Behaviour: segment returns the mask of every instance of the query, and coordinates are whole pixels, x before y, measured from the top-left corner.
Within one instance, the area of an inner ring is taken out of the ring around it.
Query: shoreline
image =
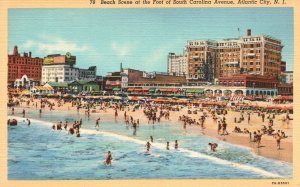
[[[185,148],[179,148],[177,151],[188,154],[185,156],[193,158],[195,157],[202,158],[208,160],[214,161],[218,164],[231,166],[236,168],[237,167],[243,170],[253,172],[274,178],[280,178],[284,177],[279,174],[268,171],[262,168],[246,164],[220,158],[209,155],[207,155],[203,153],[195,151]],[[137,144],[144,145],[145,141],[137,138],[129,137],[128,137],[124,135],[113,132],[107,131],[98,131],[92,132],[95,130],[91,129],[89,129],[81,128],[85,135],[86,134],[94,134],[106,136],[114,137],[120,140],[129,141],[133,142]],[[53,122],[35,119],[35,118],[26,118],[32,120],[31,121],[31,122],[38,123],[38,125],[42,125],[52,127],[50,126],[54,123]],[[157,143],[152,143],[152,145],[159,149],[165,150],[165,144],[159,142]],[[23,121],[25,118],[18,116],[7,116],[10,118],[14,118],[18,120]],[[242,146],[238,146],[244,149],[248,149],[249,148]],[[236,146],[237,145],[233,144],[226,142],[226,144],[230,144],[234,146]],[[278,161],[286,164],[290,164],[283,161]],[[275,160],[273,161],[277,161],[279,160]]]
[[[289,137],[281,141],[281,150],[277,150],[275,138],[265,135],[262,137],[261,146],[259,149],[255,143],[249,141],[249,135],[238,133],[232,133],[233,127],[239,125],[239,127],[246,127],[250,129],[257,129],[261,126],[261,122],[258,121],[253,114],[254,118],[250,125],[242,123],[240,124],[233,124],[232,121],[237,114],[237,113],[229,110],[228,128],[228,132],[231,134],[226,136],[221,136],[217,134],[217,127],[211,118],[207,118],[205,126],[206,128],[202,131],[200,127],[193,125],[191,126],[187,125],[187,129],[185,131],[189,134],[203,135],[213,139],[226,142],[235,145],[241,146],[251,150],[251,152],[259,156],[268,158],[289,163],[293,163],[293,156],[292,151],[293,151],[292,128],[292,121],[289,127],[291,128],[286,129],[281,125],[279,120],[274,120],[275,127],[282,129],[286,131],[287,130],[287,134]],[[186,115],[187,109],[182,109],[178,112],[170,111],[170,120],[168,120],[161,118],[161,122],[167,123],[170,125],[179,125],[184,123],[178,120],[179,115]],[[96,110],[96,112],[92,112],[90,116],[101,116],[101,121],[103,122],[107,121],[112,122],[115,120],[114,115],[114,110],[108,107],[106,113],[102,110]],[[147,125],[148,121],[144,115],[142,110],[140,109],[133,112],[132,109],[132,105],[129,112],[126,107],[125,110],[129,116],[133,116],[135,119],[137,115],[141,124]],[[70,103],[67,103],[59,107],[55,107],[54,113],[55,112],[63,111],[67,113],[76,113],[76,108],[70,106]],[[117,119],[119,123],[125,123],[123,117],[125,111],[118,111],[118,115]],[[28,110],[32,109],[36,110],[35,106],[21,106],[17,108]],[[85,117],[83,109],[80,109],[79,114]],[[188,116],[195,117],[200,116],[197,114],[192,114]],[[44,113],[50,110],[46,109],[42,109]],[[10,110],[7,115],[10,116]]]

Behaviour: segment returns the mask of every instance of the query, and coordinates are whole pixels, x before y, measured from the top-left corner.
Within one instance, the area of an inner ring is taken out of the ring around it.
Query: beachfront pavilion
[[[48,82],[43,86],[47,87],[51,87],[53,88],[55,93],[61,92],[59,93],[64,93],[66,92],[68,88],[68,84],[64,82]]]
[[[278,95],[278,90],[275,88],[260,88],[231,86],[231,87],[215,85],[205,86],[181,86],[179,87],[163,85],[150,86],[142,85],[138,85],[137,87],[133,86],[131,86],[127,89],[128,93],[135,94],[139,93],[140,94],[152,94],[156,95],[163,94],[175,94],[186,95],[190,94],[199,95],[203,94],[211,96],[225,96],[230,97],[236,95],[263,95],[274,96]]]
[[[94,81],[81,80],[77,80],[72,82],[68,85],[70,91],[74,94],[77,94],[81,92],[96,92],[100,91],[100,86],[98,82]]]

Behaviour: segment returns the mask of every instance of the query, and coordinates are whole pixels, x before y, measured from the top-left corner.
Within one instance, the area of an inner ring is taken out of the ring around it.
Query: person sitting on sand
[[[246,128],[245,127],[243,133],[246,134],[248,134],[250,131]]]
[[[112,160],[113,159],[112,156],[111,152],[109,151],[108,150],[105,162],[106,166],[111,166]]]
[[[208,143],[209,147],[210,145],[211,151],[215,152],[217,147],[218,147],[218,144],[216,143]]]
[[[243,133],[242,132],[241,128],[240,128],[236,126],[235,127],[233,132],[239,133]]]
[[[287,137],[284,132],[285,131],[281,131],[281,134],[282,138],[287,138]]]

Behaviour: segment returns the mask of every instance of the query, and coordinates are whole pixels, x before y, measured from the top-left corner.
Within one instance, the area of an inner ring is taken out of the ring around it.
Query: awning
[[[204,89],[188,89],[187,88],[186,93],[203,93],[204,91]]]
[[[142,91],[142,88],[134,88],[134,90],[135,92]]]
[[[156,88],[151,88],[150,87],[149,92],[155,92]]]
[[[158,90],[161,92],[176,92],[179,90],[175,88],[162,88]]]

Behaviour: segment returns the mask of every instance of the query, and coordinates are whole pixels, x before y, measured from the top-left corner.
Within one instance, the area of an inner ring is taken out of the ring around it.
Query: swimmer
[[[218,144],[216,143],[208,143],[209,147],[210,145],[211,151],[214,151],[215,153],[217,146],[218,148]]]

